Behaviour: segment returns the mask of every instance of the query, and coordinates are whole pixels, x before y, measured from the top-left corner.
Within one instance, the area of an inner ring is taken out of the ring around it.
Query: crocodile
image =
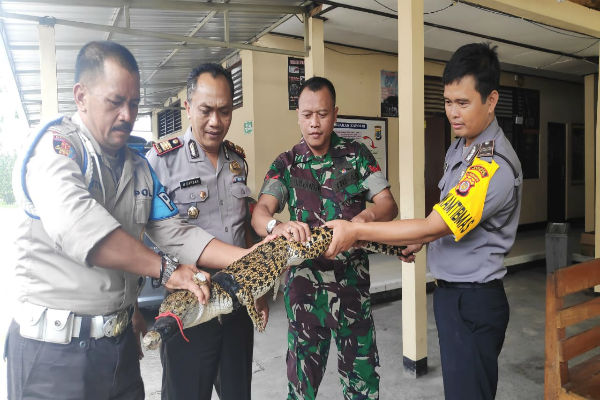
[[[156,349],[162,340],[166,340],[180,331],[185,339],[183,329],[203,323],[221,315],[229,313],[244,305],[257,331],[265,330],[261,319],[255,308],[254,301],[266,294],[274,287],[274,299],[277,293],[281,276],[288,267],[298,265],[306,260],[319,257],[329,248],[334,232],[325,226],[312,229],[310,239],[306,242],[287,241],[284,237],[279,237],[258,246],[252,251],[216,274],[211,279],[210,298],[205,305],[200,304],[196,296],[188,290],[178,290],[167,296],[161,304],[156,322],[143,338],[143,344],[146,349]],[[361,249],[371,252],[399,256],[406,246],[394,246],[373,242],[366,242]],[[195,278],[197,285],[206,284],[201,279]]]

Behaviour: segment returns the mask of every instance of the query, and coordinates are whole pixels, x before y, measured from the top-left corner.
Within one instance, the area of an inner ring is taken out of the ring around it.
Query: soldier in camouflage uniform
[[[355,221],[387,221],[397,216],[397,206],[389,190],[389,185],[373,156],[365,146],[354,141],[340,138],[333,131],[338,109],[335,105],[335,89],[326,78],[315,77],[306,81],[300,93],[298,117],[303,139],[289,151],[280,155],[269,168],[252,219],[253,228],[261,234],[273,233],[285,236],[289,240],[306,241],[311,228],[323,225],[326,221],[339,218]],[[379,364],[369,293],[370,283],[368,257],[362,250],[343,253],[334,260],[322,258],[307,261],[290,269],[286,284],[284,299],[289,322],[287,362],[288,386],[288,399],[314,399],[325,371],[332,332],[338,349],[338,369],[345,399],[379,399],[379,376],[376,370]],[[273,213],[282,211],[287,201],[291,221],[283,223],[273,219]],[[375,206],[365,209],[366,201],[372,201]]]

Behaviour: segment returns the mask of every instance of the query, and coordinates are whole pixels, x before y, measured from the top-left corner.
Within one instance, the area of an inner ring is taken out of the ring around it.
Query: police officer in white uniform
[[[188,79],[186,108],[190,126],[182,137],[171,139],[156,143],[147,156],[150,163],[165,186],[168,194],[177,205],[180,215],[190,223],[200,227],[224,242],[239,246],[246,246],[249,242],[249,218],[247,200],[252,193],[246,184],[247,170],[244,153],[241,148],[224,139],[230,126],[233,107],[233,83],[230,73],[217,64],[203,64],[193,70]],[[177,336],[162,345],[161,356],[163,367],[162,399],[180,399],[201,400],[210,399],[214,385],[221,400],[242,400],[251,398],[251,389],[253,340],[253,325],[245,309],[241,308],[232,313],[186,330],[189,343]],[[266,321],[268,309],[264,298],[256,304]]]
[[[12,312],[14,319],[9,329],[6,348],[9,399],[71,399],[75,400],[144,399],[144,390],[139,368],[138,349],[131,319],[142,276],[152,276],[155,282],[171,289],[188,289],[194,292],[202,304],[209,298],[209,286],[195,284],[192,278],[197,274],[209,281],[209,273],[199,271],[196,264],[219,269],[245,254],[247,250],[221,242],[205,231],[180,220],[176,207],[144,158],[127,148],[126,144],[136,118],[140,96],[139,70],[133,55],[117,42],[89,42],[80,51],[76,61],[74,95],[78,112],[71,117],[61,117],[47,124],[34,136],[15,167],[15,189],[25,209],[17,234],[16,288],[18,305]],[[144,231],[167,253],[158,256],[139,241]]]
[[[326,224],[334,228],[334,238],[327,255],[331,255],[350,246],[357,240],[372,240],[392,244],[409,245],[405,251],[404,261],[412,261],[415,256],[410,254],[421,249],[421,243],[429,243],[427,263],[438,285],[434,293],[434,310],[439,338],[445,395],[446,399],[461,400],[493,399],[496,393],[498,377],[498,357],[502,348],[509,317],[509,308],[502,280],[507,271],[502,262],[514,243],[520,214],[522,175],[520,162],[495,117],[494,110],[498,100],[500,69],[497,53],[485,43],[465,45],[456,51],[446,66],[443,77],[446,114],[457,138],[451,145],[446,155],[445,172],[439,184],[441,192],[440,201],[426,219],[395,221],[388,223],[350,224],[341,220]]]

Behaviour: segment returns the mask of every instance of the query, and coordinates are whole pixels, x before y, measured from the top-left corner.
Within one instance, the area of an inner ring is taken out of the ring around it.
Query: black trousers
[[[251,400],[252,357],[253,353],[253,326],[245,308],[240,308],[232,313],[222,316],[222,325],[216,318],[203,324],[184,330],[189,343],[184,340],[179,333],[161,345],[161,360],[163,367],[162,400],[211,400],[213,384],[221,400]]]
[[[13,400],[128,400],[144,400],[144,389],[140,371],[137,346],[131,326],[122,334],[115,338],[87,339],[75,338],[68,344],[55,344],[24,338],[19,333],[19,325],[12,320],[6,340],[5,352],[7,366],[8,399]]]
[[[498,357],[502,349],[509,318],[509,307],[504,289],[501,285],[500,287],[465,288],[437,287],[434,292],[434,312],[438,331],[445,396],[446,400],[478,400],[495,398],[498,379]]]

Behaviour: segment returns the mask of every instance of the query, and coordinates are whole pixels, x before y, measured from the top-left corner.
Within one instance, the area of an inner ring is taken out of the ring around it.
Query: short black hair
[[[489,43],[472,43],[460,47],[452,56],[445,67],[443,75],[443,82],[444,86],[459,81],[464,77],[469,75],[473,76],[475,83],[475,88],[480,95],[483,103],[485,102],[490,93],[494,90],[499,90],[500,66],[496,50],[497,46],[491,47]]]
[[[331,81],[326,78],[322,77],[314,76],[304,82],[301,87],[299,93],[299,97],[305,89],[309,89],[313,92],[317,92],[323,88],[327,88],[330,92],[334,107],[336,104],[336,92],[334,86]]]
[[[210,73],[213,78],[217,78],[219,76],[223,76],[227,81],[230,87],[231,93],[231,98],[233,101],[234,93],[234,85],[231,73],[220,65],[215,63],[204,63],[194,68],[190,73],[187,80],[187,102],[191,101],[192,95],[196,88],[197,80],[200,75],[204,73]]]
[[[90,78],[94,78],[103,73],[105,60],[110,59],[117,62],[128,71],[139,75],[139,68],[134,56],[127,48],[120,44],[112,41],[92,41],[84,45],[80,50],[77,56],[75,67],[75,83],[79,82],[83,79]]]

